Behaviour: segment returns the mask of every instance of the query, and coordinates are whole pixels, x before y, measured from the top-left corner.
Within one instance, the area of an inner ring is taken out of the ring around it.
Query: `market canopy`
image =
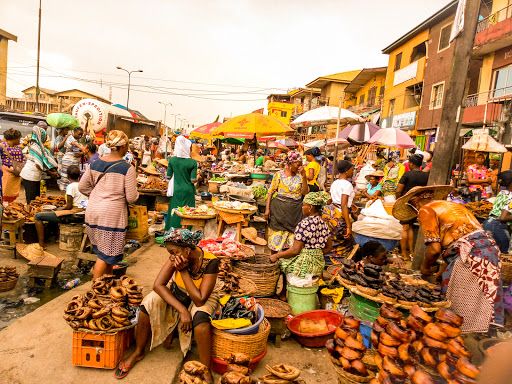
[[[507,148],[498,142],[487,133],[482,133],[474,134],[462,147],[462,149],[470,150],[474,151],[494,153],[503,153],[507,152]]]
[[[303,144],[305,149],[307,149],[315,147],[321,148],[330,147],[334,147],[336,144],[340,147],[345,148],[350,146],[350,143],[345,139],[341,138],[335,139],[337,138],[332,138],[330,139],[323,139],[310,141]]]
[[[213,138],[212,131],[216,128],[222,124],[218,122],[214,122],[199,127],[194,129],[190,132],[190,137],[195,138],[207,139],[211,139]]]
[[[255,137],[259,138],[263,136],[280,136],[293,133],[293,130],[280,120],[274,117],[258,113],[252,113],[234,117],[212,130],[212,135],[220,135],[233,138],[243,138],[250,139]]]
[[[416,145],[409,135],[405,132],[398,128],[386,128],[384,129],[380,129],[367,141],[370,143],[389,147],[404,148],[415,148]]]
[[[345,128],[340,132],[339,137],[355,142],[360,144],[368,141],[377,131],[381,129],[379,126],[370,122],[360,123],[361,124],[350,125]]]
[[[356,114],[346,109],[329,106],[325,106],[310,110],[302,114],[291,123],[291,126],[295,128],[332,124],[337,124],[338,118],[339,117],[340,124],[353,124],[365,121],[362,118]]]

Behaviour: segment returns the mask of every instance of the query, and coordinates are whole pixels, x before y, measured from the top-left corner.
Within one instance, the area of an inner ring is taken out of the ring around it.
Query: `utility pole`
[[[39,85],[40,63],[40,54],[41,32],[41,28],[42,12],[41,7],[42,9],[41,2],[43,0],[39,0],[38,26],[38,34],[37,55],[36,80],[35,108],[35,112],[39,112],[39,100],[40,90]]]
[[[464,13],[464,28],[459,36],[455,40],[454,54],[450,76],[444,98],[444,104],[441,116],[439,132],[436,143],[429,180],[430,185],[436,184],[443,185],[447,183],[450,178],[455,149],[459,138],[459,121],[462,117],[462,103],[465,92],[466,78],[474,42],[480,4],[480,0],[466,0],[466,5]]]
[[[168,134],[168,130],[166,124],[166,110],[168,105],[173,106],[171,102],[166,103],[159,101],[159,105],[160,104],[164,106],[164,117],[163,124],[164,122],[165,136],[164,134],[165,140],[165,157],[163,158],[167,159],[167,150]]]

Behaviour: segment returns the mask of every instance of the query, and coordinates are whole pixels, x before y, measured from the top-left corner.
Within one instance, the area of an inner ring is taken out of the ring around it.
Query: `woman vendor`
[[[321,169],[320,161],[322,156],[320,151],[318,147],[314,147],[304,152],[304,154],[308,163],[305,168],[308,183],[310,192],[316,192],[320,190],[319,184],[317,180]]]
[[[483,228],[487,231],[491,232],[493,237],[502,253],[508,253],[510,242],[510,235],[508,227],[508,223],[512,222],[512,169],[499,174],[500,184],[506,187],[506,189],[501,191],[494,202],[493,207],[489,215],[489,219],[483,223]]]
[[[367,189],[362,192],[362,196],[366,198],[371,201],[378,199],[382,194],[381,190],[382,186],[380,183],[384,175],[383,171],[376,171],[369,174],[365,177],[368,180]]]
[[[24,157],[22,150],[19,145],[20,144],[21,132],[13,129],[9,129],[4,132],[5,142],[0,144],[0,148],[2,169],[2,194],[3,202],[10,203],[16,200],[19,195],[21,184],[21,179],[18,173],[15,173],[21,171],[20,169],[16,170],[13,166],[16,162],[23,163]]]
[[[322,219],[321,215],[322,209],[330,199],[330,195],[322,191],[320,192],[310,192],[305,196],[302,207],[302,212],[304,217],[298,224],[295,230],[293,244],[291,248],[271,255],[270,259],[273,263],[279,261],[281,269],[286,276],[288,282],[293,278],[313,280],[321,275],[325,265],[323,253],[329,252],[332,246],[332,242],[329,229],[327,225]]]
[[[197,344],[199,355],[199,361],[210,368],[212,346],[210,316],[217,310],[219,295],[214,290],[219,269],[219,260],[213,255],[196,246],[202,237],[202,232],[196,232],[185,229],[170,229],[163,237],[169,256],[159,273],[153,285],[153,290],[142,300],[135,334],[136,346],[133,352],[124,360],[120,362],[114,375],[119,379],[125,377],[135,364],[144,358],[146,345],[150,345],[151,350],[163,343],[165,347],[170,347],[173,333],[177,330],[179,334],[180,346],[184,356],[190,348],[192,331]],[[210,383],[213,383],[210,372]]]
[[[399,181],[405,172],[405,168],[403,164],[399,162],[399,155],[395,153],[391,157],[390,161],[386,165],[384,168],[384,177],[382,181],[382,192],[383,196],[395,195],[398,184]]]
[[[78,127],[73,130],[72,134],[67,136],[64,146],[65,150],[65,154],[63,155],[62,160],[61,168],[59,171],[61,177],[58,181],[59,188],[64,191],[70,182],[67,175],[67,168],[73,165],[80,166],[81,158],[84,151],[84,147],[78,141],[83,137],[84,131],[82,128]]]
[[[491,173],[484,164],[486,159],[484,153],[478,152],[475,157],[475,163],[468,166],[467,173],[468,182],[469,186],[469,191],[475,193],[480,193],[482,198],[487,198],[492,195],[492,191],[491,186],[492,180]]]
[[[388,253],[385,247],[378,241],[370,240],[360,247],[354,256],[353,259],[354,262],[361,262],[364,264],[372,264],[380,266],[383,266],[387,264],[387,255]]]
[[[353,244],[351,218],[351,210],[352,204],[355,194],[353,186],[350,180],[353,176],[354,166],[349,160],[342,160],[337,163],[337,178],[332,184],[330,190],[331,199],[332,203],[324,207],[322,217],[327,223],[331,231],[333,238],[333,253],[328,255],[329,261],[335,264],[339,264],[339,259],[351,250]]]
[[[292,246],[293,242],[293,233],[302,216],[302,197],[308,193],[308,186],[305,171],[301,167],[302,163],[300,155],[294,151],[290,151],[285,162],[285,170],[275,173],[267,195],[265,218],[269,220],[268,233],[268,246],[272,252],[279,252]]]
[[[441,255],[447,266],[442,275],[442,287],[447,299],[452,302],[451,308],[465,320],[462,326],[462,332],[487,332],[491,322],[503,325],[503,296],[500,272],[499,250],[490,234],[483,230],[480,224],[470,211],[460,204],[444,201],[453,187],[447,186],[427,186],[413,188],[405,195],[397,200],[393,208],[393,216],[401,221],[408,221],[417,216],[423,233],[426,246],[425,256],[421,266],[421,272],[425,278],[438,274],[438,269],[435,265]]]

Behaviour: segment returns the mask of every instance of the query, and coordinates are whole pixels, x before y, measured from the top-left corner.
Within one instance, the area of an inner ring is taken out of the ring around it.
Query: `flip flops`
[[[141,356],[141,357],[136,358],[134,363],[130,366],[126,366],[121,367],[121,364],[123,364],[123,361],[120,362],[117,367],[114,374],[115,378],[120,379],[121,379],[125,378],[137,362],[141,361],[144,357],[145,356]]]

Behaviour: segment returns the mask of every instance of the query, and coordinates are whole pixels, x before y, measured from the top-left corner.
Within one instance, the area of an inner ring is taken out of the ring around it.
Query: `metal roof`
[[[0,29],[0,37],[3,37],[9,40],[11,40],[17,42],[17,36],[14,35],[4,30]]]
[[[387,67],[379,67],[377,68],[364,68],[351,82],[345,89],[345,92],[355,93],[369,81],[374,77],[380,74],[386,75]]]

